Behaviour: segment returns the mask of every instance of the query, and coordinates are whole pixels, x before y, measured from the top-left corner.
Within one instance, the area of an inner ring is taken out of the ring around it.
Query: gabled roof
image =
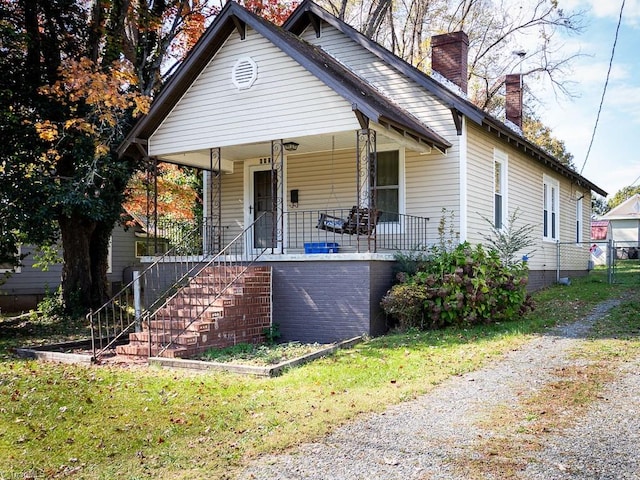
[[[281,28],[248,11],[233,1],[227,3],[175,73],[155,99],[148,114],[138,121],[118,150],[119,155],[127,154],[137,156],[145,155],[147,141],[234,31],[244,34],[247,25],[278,47],[350,103],[362,124],[368,119],[396,132],[443,151],[452,144],[370,85],[321,49],[301,40],[298,36],[309,24],[318,30],[321,19],[331,25],[433,94],[451,109],[457,124],[462,114],[489,132],[579,185],[606,196],[606,192],[560,162],[501,122],[427,75],[371,40],[309,0],[304,0]]]
[[[283,24],[283,28],[299,36],[310,24],[315,29],[319,28],[318,20],[324,21],[344,34],[356,43],[362,46],[381,59],[434,94],[450,107],[454,108],[478,124],[482,124],[486,113],[439,83],[431,77],[400,58],[379,44],[370,39],[352,27],[331,14],[327,11],[310,0],[304,0]]]
[[[636,219],[640,218],[640,194],[635,194],[602,216],[602,220],[621,219]]]
[[[140,155],[139,151],[134,149],[144,145],[147,141],[235,29],[243,36],[247,25],[273,43],[346,100],[350,102],[354,111],[361,123],[368,119],[396,132],[443,151],[450,147],[451,143],[439,135],[356,75],[321,49],[302,40],[295,35],[248,11],[231,0],[225,6],[213,23],[196,44],[188,56],[154,101],[148,114],[137,123],[118,150],[119,155],[129,154]]]
[[[301,34],[309,25],[319,32],[321,20],[335,28],[404,75],[417,83],[438,98],[451,109],[454,115],[462,114],[491,133],[516,147],[537,161],[565,176],[579,185],[590,189],[605,197],[608,193],[602,189],[563,164],[536,145],[514,131],[499,120],[480,109],[471,102],[450,90],[425,73],[400,58],[379,44],[370,39],[310,0],[304,0],[283,24],[283,28],[297,35]]]

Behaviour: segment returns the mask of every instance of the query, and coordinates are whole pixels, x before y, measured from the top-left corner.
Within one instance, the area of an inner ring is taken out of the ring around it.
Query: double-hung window
[[[401,212],[401,168],[400,153],[397,149],[392,151],[387,151],[377,152],[376,177],[375,181],[376,203],[377,209],[383,212],[379,222],[399,222],[399,215]]]
[[[497,229],[501,229],[505,223],[507,211],[507,166],[508,158],[506,153],[498,149],[494,149],[494,227]]]
[[[583,214],[583,201],[584,195],[576,199],[576,243],[582,243],[582,228],[583,224],[582,220]]]
[[[559,241],[559,182],[545,175],[543,178],[543,240],[548,241]]]

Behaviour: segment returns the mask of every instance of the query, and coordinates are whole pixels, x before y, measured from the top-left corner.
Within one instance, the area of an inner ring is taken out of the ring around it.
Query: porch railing
[[[284,248],[287,253],[305,253],[305,245],[322,243],[327,244],[339,244],[339,252],[361,252],[408,251],[422,248],[438,242],[438,235],[435,227],[430,226],[429,218],[382,211],[369,240],[367,235],[359,235],[319,229],[319,221],[322,215],[343,219],[348,219],[351,209],[336,209],[316,210],[292,210],[284,214],[286,229]],[[169,242],[170,247],[175,245],[180,255],[201,255],[205,253],[216,253],[226,244],[225,237],[226,228],[222,227],[219,232],[213,228],[211,219],[205,219],[202,225],[197,227],[194,234],[186,239],[183,233],[185,229],[184,225],[165,222],[164,227],[161,231]],[[268,214],[253,225],[264,244],[273,245],[277,242],[271,238],[273,221]],[[155,240],[150,238],[150,243]]]
[[[191,221],[180,221],[164,220],[158,223],[158,229],[150,228],[149,235],[138,240],[148,244],[146,251],[162,253],[171,249],[175,255],[200,255],[218,252],[225,244],[225,228],[220,228],[210,217]],[[163,245],[167,247],[163,250]]]
[[[216,248],[214,239],[219,238],[214,229],[207,226],[207,221],[181,233],[179,241],[174,237],[174,243],[167,252],[156,258],[154,262],[139,272],[138,276],[126,285],[101,307],[87,315],[91,328],[91,336],[94,361],[115,345],[123,341],[125,335],[135,331],[141,331],[143,321],[149,321],[150,317],[170,298],[193,277],[216,261],[223,262],[231,261],[242,264],[252,264],[267,248],[257,249],[250,248],[256,223],[258,219],[222,249]],[[137,290],[140,295],[134,295]]]
[[[337,244],[338,252],[395,251],[408,251],[422,248],[436,241],[436,232],[429,232],[429,218],[395,213],[382,212],[367,242],[367,235],[359,235],[342,233],[321,228],[319,221],[322,214],[341,219],[347,219],[351,209],[324,209],[322,210],[293,210],[285,213],[286,217],[285,225],[287,225],[286,248],[287,253],[304,252],[308,249],[307,245],[326,244]]]

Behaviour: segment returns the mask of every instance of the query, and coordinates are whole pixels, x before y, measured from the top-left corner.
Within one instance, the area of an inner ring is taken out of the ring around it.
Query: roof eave
[[[578,173],[563,164],[540,148],[511,130],[499,121],[487,117],[484,124],[485,128],[531,157],[537,161],[575,182],[579,186],[589,189],[601,195],[606,197],[608,193],[598,186],[588,180]]]
[[[343,33],[375,55],[387,62],[437,96],[451,108],[463,114],[478,125],[488,124],[509,142],[514,142],[520,145],[521,150],[575,181],[582,186],[586,187],[601,195],[606,196],[607,192],[559,162],[555,159],[527,140],[517,135],[500,122],[483,112],[475,106],[440,84],[429,76],[403,61],[397,61],[397,57],[383,47],[369,39],[346,23],[341,21],[310,0],[304,0],[282,26],[294,34],[300,35],[311,23],[310,15],[314,15]]]

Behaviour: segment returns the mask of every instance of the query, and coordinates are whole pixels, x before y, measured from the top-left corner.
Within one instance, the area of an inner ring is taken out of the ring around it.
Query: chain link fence
[[[563,283],[574,272],[589,270],[590,275],[601,276],[608,284],[640,284],[640,243],[636,241],[619,241],[608,240],[577,243],[573,242],[557,243],[557,267],[556,276],[558,282]]]

